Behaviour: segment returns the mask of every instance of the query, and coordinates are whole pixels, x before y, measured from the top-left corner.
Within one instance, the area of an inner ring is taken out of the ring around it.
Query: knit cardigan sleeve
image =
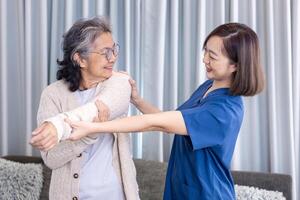
[[[128,81],[128,76],[116,74],[105,82],[101,87],[97,96],[92,102],[70,111],[62,113],[61,105],[62,103],[58,97],[57,91],[46,90],[42,93],[37,117],[39,125],[45,121],[51,121],[63,137],[67,138],[71,131],[70,127],[64,122],[64,118],[67,116],[73,120],[92,120],[97,114],[97,109],[94,103],[96,99],[100,99],[107,105],[110,110],[110,119],[113,119],[117,117],[121,117],[125,113],[127,113],[131,94],[131,87]],[[42,157],[46,165],[51,169],[55,169],[64,165],[68,162],[72,160],[87,148],[88,145],[96,142],[98,138],[85,137],[78,141],[63,140],[50,150],[46,152],[41,152]]]
[[[98,114],[98,110],[95,104],[95,100],[100,100],[108,107],[110,111],[110,115],[109,120],[111,120],[126,115],[128,110],[130,99],[131,91],[131,87],[128,81],[129,76],[122,74],[118,73],[114,73],[114,75],[103,83],[99,89],[97,95],[93,100],[86,104],[77,108],[67,112],[61,113],[53,117],[46,120],[54,124],[57,130],[59,140],[63,140],[67,139],[70,135],[72,130],[70,126],[66,123],[64,121],[65,118],[68,118],[74,121],[92,121]]]
[[[88,145],[93,143],[97,141],[96,139],[86,138],[76,141],[63,141],[59,143],[49,151],[41,151],[41,155],[45,164],[51,169],[55,169],[61,167],[67,163],[75,158],[75,157],[86,149]],[[40,100],[40,103],[37,115],[37,122],[39,126],[40,124],[48,118],[56,115],[62,112],[61,103],[59,98],[59,90],[57,90],[57,87],[47,87],[42,93]]]

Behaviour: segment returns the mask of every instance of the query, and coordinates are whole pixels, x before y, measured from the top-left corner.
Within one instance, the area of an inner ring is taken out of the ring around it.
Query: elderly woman
[[[33,133],[31,141],[32,145],[40,149],[42,157],[45,163],[52,171],[49,198],[57,200],[75,199],[113,199],[117,200],[124,199],[139,199],[134,167],[129,148],[129,139],[127,134],[109,134],[89,136],[73,142],[65,139],[71,134],[71,128],[64,122],[65,116],[73,119],[91,121],[96,118],[101,121],[123,117],[127,115],[130,98],[131,90],[127,75],[113,72],[113,66],[119,53],[119,46],[113,41],[111,27],[103,18],[94,18],[87,20],[80,20],[75,23],[64,36],[63,47],[64,56],[62,61],[58,61],[60,68],[57,73],[57,81],[48,86],[42,93],[37,117],[39,126]]]

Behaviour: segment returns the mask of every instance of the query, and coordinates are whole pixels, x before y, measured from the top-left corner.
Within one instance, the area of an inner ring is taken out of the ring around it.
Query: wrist
[[[143,101],[144,100],[140,97],[136,98],[135,98],[131,100],[131,103],[137,107],[140,105],[141,105],[141,104]]]
[[[43,122],[48,124],[46,125],[48,125],[55,131],[56,135],[58,141],[62,140],[63,136],[64,129],[64,125],[62,121],[57,117],[53,117],[48,119]]]

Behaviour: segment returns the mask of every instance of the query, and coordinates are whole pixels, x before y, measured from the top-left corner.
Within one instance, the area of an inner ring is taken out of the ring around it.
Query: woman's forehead
[[[98,49],[108,48],[112,48],[114,44],[114,41],[111,33],[104,33],[102,34],[96,38],[92,45],[93,48]]]
[[[206,49],[216,54],[222,54],[222,50],[224,46],[223,45],[223,41],[221,37],[216,36],[212,36],[207,42],[206,47]]]

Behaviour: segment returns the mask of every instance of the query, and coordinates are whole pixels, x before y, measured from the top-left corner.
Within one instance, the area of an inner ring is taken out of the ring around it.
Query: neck
[[[80,90],[84,90],[92,88],[97,86],[97,84],[104,81],[105,80],[107,79],[96,78],[88,76],[86,76],[83,72],[82,74],[82,78],[79,88]]]
[[[230,88],[231,82],[229,81],[218,81],[214,80],[211,88],[212,90],[220,88]]]

